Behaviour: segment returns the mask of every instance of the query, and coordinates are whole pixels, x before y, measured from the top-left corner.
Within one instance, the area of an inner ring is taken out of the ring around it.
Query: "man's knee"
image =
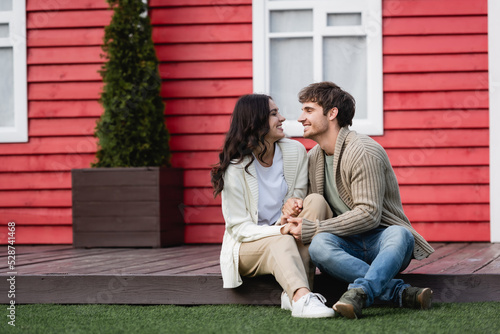
[[[394,225],[387,228],[390,232],[390,233],[395,235],[402,240],[409,240],[413,241],[414,239],[413,235],[412,234],[409,229],[406,228],[401,226],[396,226]]]
[[[400,243],[407,246],[408,249],[413,249],[414,241],[414,237],[410,231],[410,230],[406,228],[401,226],[397,226],[393,225],[394,226],[391,226],[386,229],[390,240]]]
[[[303,206],[316,206],[320,204],[322,205],[325,201],[326,202],[323,196],[317,193],[311,193],[305,198],[303,202]]]
[[[332,218],[333,214],[328,204],[328,203],[322,195],[315,193],[309,195],[304,199],[303,204],[303,210],[299,216],[300,217],[305,218],[311,220],[315,220],[317,219],[322,220]]]

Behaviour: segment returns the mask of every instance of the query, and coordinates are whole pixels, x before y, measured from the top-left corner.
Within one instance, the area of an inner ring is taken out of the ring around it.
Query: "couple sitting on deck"
[[[427,309],[431,306],[432,289],[411,287],[394,276],[408,266],[412,258],[423,259],[432,253],[433,249],[412,227],[403,210],[396,177],[384,149],[369,137],[349,130],[355,111],[355,99],[332,82],[310,84],[298,93],[303,112],[298,121],[304,125],[304,138],[310,138],[318,143],[308,154],[301,143],[285,138],[281,124],[285,120],[271,96],[256,94],[242,96],[236,103],[219,162],[212,170],[212,182],[215,195],[221,194],[223,215],[226,225],[220,258],[224,288],[235,288],[242,284],[241,276],[273,275],[284,290],[281,299],[281,307],[292,311],[292,316],[307,318],[331,317],[336,314],[349,318],[360,318],[363,308],[372,305],[375,299],[390,301],[400,307]],[[331,308],[326,306],[324,297],[311,291],[316,266],[331,277],[350,283],[348,290]]]

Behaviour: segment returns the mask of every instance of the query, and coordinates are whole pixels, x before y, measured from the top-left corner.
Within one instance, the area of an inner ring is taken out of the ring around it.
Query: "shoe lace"
[[[308,294],[305,301],[305,304],[309,304],[310,303],[315,304],[319,306],[324,306],[324,305],[326,302],[326,298],[320,294],[318,293],[312,293],[312,292]]]

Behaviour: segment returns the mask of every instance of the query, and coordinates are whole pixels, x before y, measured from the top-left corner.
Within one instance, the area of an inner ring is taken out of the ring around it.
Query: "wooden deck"
[[[183,305],[206,304],[279,304],[281,289],[271,276],[246,279],[244,284],[236,289],[223,289],[218,260],[221,245],[200,245],[155,249],[108,248],[90,249],[75,249],[70,246],[15,246],[15,274],[7,267],[7,246],[3,246],[0,258],[0,278],[4,287],[0,295],[0,303],[8,303],[9,286],[5,279],[15,275],[15,303],[112,304],[174,304]],[[401,276],[409,283],[416,286],[430,286],[434,291],[434,302],[500,301],[500,244],[478,243],[434,243],[435,253],[429,258],[422,261],[413,261],[410,266]],[[331,305],[346,290],[346,285],[318,273],[315,284],[315,290],[325,295]]]

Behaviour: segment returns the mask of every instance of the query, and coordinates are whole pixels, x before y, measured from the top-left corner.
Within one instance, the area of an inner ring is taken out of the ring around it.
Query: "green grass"
[[[388,307],[373,307],[363,310],[364,318],[357,320],[350,320],[342,318],[318,319],[298,319],[290,317],[290,312],[282,310],[278,307],[233,305],[187,307],[167,305],[143,306],[117,305],[16,305],[16,327],[8,326],[6,305],[1,305],[5,315],[1,317],[0,333],[115,333],[283,333],[425,333],[429,334],[440,333],[500,333],[500,302],[483,302],[485,303],[434,304],[432,310],[424,311],[392,308]]]

